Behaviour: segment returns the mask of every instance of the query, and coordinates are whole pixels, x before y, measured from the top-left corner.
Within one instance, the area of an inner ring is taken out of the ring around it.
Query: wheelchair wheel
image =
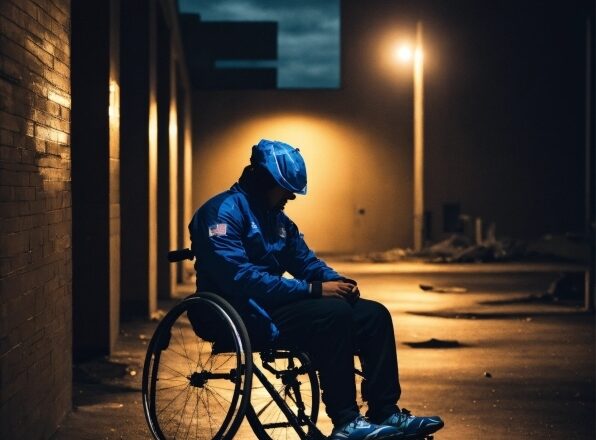
[[[320,394],[318,378],[306,353],[275,350],[260,353],[263,363],[263,374],[286,404],[294,415],[293,418],[306,434],[310,435],[318,432],[314,426],[318,417]],[[246,415],[249,422],[256,436],[261,440],[292,439],[301,439],[295,429],[267,390],[263,380],[254,380],[251,395],[251,402]],[[255,365],[255,376],[259,377]]]
[[[252,379],[252,356],[248,336],[241,318],[225,300],[214,294],[202,292],[181,302],[170,311],[159,324],[149,344],[144,366],[142,384],[142,393],[145,416],[153,437],[160,440],[181,438],[226,440],[233,438],[244,416],[249,402]],[[203,322],[200,317],[209,317],[208,321]],[[214,324],[219,324],[217,329],[209,328]]]

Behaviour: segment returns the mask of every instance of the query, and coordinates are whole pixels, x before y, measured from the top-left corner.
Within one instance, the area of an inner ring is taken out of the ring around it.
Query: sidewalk
[[[550,272],[554,273],[577,272],[584,272],[589,269],[584,265],[569,263],[546,263],[524,262],[484,263],[429,263],[405,261],[380,263],[366,262],[349,262],[328,257],[323,259],[338,272],[343,273],[389,274],[410,273],[501,273],[505,274],[510,273],[543,273]]]
[[[370,298],[383,302],[390,310],[396,327],[403,405],[417,414],[430,412],[443,415],[447,426],[435,436],[436,440],[492,440],[531,439],[590,440],[594,438],[594,367],[594,315],[582,311],[579,305],[545,303],[523,300],[542,291],[552,277],[561,270],[561,266],[531,265],[443,265],[369,264],[333,262],[333,266],[347,275],[356,275],[362,290]],[[156,323],[147,321],[124,323],[115,352],[108,358],[76,366],[74,378],[74,409],[54,436],[53,440],[146,439],[150,436],[142,412],[140,389],[145,349]],[[468,288],[464,293],[423,292],[418,285],[422,283],[438,283],[453,282]],[[433,339],[458,340],[457,348],[419,349],[407,344]],[[256,438],[245,425],[235,438],[246,439]],[[322,409],[320,424],[328,433],[329,423]],[[172,304],[159,304],[166,311]]]

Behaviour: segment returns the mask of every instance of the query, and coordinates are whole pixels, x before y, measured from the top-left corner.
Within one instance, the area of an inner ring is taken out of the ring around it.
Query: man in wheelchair
[[[334,425],[330,438],[352,440],[390,438],[404,439],[421,438],[442,428],[444,424],[440,417],[416,417],[396,406],[400,396],[396,348],[391,315],[382,304],[360,297],[357,283],[340,275],[315,256],[306,244],[297,227],[283,212],[286,202],[305,192],[307,180],[305,163],[298,149],[279,141],[261,140],[252,150],[250,165],[245,168],[238,182],[228,190],[212,198],[197,210],[189,226],[194,254],[198,290],[215,292],[230,302],[245,320],[251,336],[290,346],[297,346],[309,353],[318,371],[326,410]],[[365,417],[359,414],[356,398],[353,355],[357,351],[360,356],[364,378],[362,392],[369,409]],[[286,271],[295,278],[290,279],[282,276]]]

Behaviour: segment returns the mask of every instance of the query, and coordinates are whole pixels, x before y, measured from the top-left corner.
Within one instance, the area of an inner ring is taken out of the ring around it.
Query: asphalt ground
[[[506,268],[473,265],[429,270],[429,266],[415,264],[407,270],[392,270],[384,266],[341,263],[341,272],[358,280],[363,296],[384,303],[392,313],[397,341],[402,395],[399,404],[418,415],[441,415],[447,425],[435,436],[435,440],[466,439],[595,439],[595,314],[583,311],[581,295],[564,295],[556,302],[542,296],[557,277],[557,267],[541,268],[516,265]],[[73,410],[54,435],[54,440],[89,439],[146,439],[150,437],[143,414],[140,395],[142,368],[146,346],[156,324],[153,320],[123,323],[116,349],[111,356],[74,366]],[[235,438],[244,439],[256,438],[245,422]],[[332,427],[323,413],[318,424],[326,434]],[[420,284],[446,289],[448,293],[421,290]],[[174,302],[159,304],[165,310],[172,306]]]

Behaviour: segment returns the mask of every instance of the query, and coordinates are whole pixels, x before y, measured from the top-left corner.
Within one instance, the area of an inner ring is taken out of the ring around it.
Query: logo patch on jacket
[[[227,232],[227,224],[223,223],[219,224],[216,224],[208,227],[208,231],[209,237],[218,236],[226,236]]]
[[[287,235],[285,227],[281,226],[280,226],[278,230],[278,233],[281,238],[286,238]]]

